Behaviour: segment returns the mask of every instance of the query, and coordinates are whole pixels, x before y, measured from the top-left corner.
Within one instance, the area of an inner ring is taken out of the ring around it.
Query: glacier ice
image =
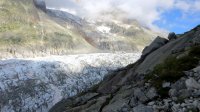
[[[62,99],[67,98],[85,90],[95,84],[101,81],[107,73],[115,70],[125,66],[136,61],[140,57],[140,53],[97,53],[95,54],[85,54],[62,56],[53,56],[36,58],[22,59],[14,59],[0,60],[0,109],[2,112],[7,111],[22,111],[20,112],[31,111],[46,112],[56,103]]]

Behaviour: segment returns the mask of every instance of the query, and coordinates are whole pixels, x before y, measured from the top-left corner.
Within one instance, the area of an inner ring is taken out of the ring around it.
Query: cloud
[[[181,0],[177,1],[179,0],[175,1],[175,6],[174,4],[175,8],[182,10],[185,14],[186,13],[196,12],[200,11],[200,6],[199,8],[200,4],[200,0],[185,0],[179,1]]]
[[[163,20],[162,15],[163,13],[170,10],[175,9],[181,10],[184,13],[200,11],[200,0],[58,0],[46,0],[47,5],[48,7],[52,7],[60,9],[73,11],[76,15],[87,18],[99,19],[100,18],[106,17],[110,18],[110,16],[105,16],[105,14],[108,14],[112,12],[118,12],[120,16],[119,17],[127,18],[130,19],[134,19],[138,21],[142,24],[147,26],[151,28],[157,28],[154,24],[155,21]],[[116,17],[116,15],[113,16]]]
[[[194,4],[194,6],[196,10],[196,11],[200,11],[200,1],[196,1]]]

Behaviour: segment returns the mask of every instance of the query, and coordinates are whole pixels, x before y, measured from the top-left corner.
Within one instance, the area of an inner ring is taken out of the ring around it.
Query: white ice
[[[53,105],[62,99],[75,95],[80,92],[85,90],[95,84],[101,81],[107,73],[135,62],[141,55],[138,53],[100,53],[98,54],[85,54],[62,56],[53,56],[37,58],[0,60],[0,107],[2,112],[7,111],[5,112],[20,111],[22,112],[29,111],[47,112]]]

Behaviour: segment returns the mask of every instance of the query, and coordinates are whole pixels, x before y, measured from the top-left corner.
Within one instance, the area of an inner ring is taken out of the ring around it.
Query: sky
[[[141,24],[146,26],[154,30],[173,32],[177,33],[178,34],[183,33],[193,28],[199,24],[200,24],[200,0],[46,0],[47,7],[52,8],[60,9],[81,17],[86,18],[98,19],[103,17],[105,18],[106,17],[110,18],[110,16],[104,13],[108,14],[111,12],[117,12],[117,14],[120,18],[133,19],[134,19],[141,23]]]

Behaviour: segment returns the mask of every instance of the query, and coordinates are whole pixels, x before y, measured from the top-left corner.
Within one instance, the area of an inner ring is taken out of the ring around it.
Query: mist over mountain
[[[184,33],[184,32],[189,30],[194,27],[200,22],[199,17],[200,17],[199,10],[200,12],[199,4],[200,6],[200,1],[198,0],[125,0],[127,1],[121,0],[97,0],[99,1],[91,0],[64,0],[60,1],[52,0],[46,0],[46,3],[48,7],[54,8],[62,10],[67,10],[67,11],[84,18],[96,18],[96,19],[108,17],[109,18],[108,16],[102,15],[102,13],[107,13],[115,11],[120,12],[124,12],[122,13],[118,13],[117,17],[118,16],[122,17],[126,19],[132,19],[136,20],[141,24],[150,28],[156,31],[163,31],[180,33]]]
[[[52,7],[63,10],[67,10],[72,12],[75,14],[84,18],[93,18],[91,19],[105,18],[109,19],[108,15],[105,16],[101,14],[104,13],[108,13],[116,11],[118,14],[112,17],[115,17],[111,19],[113,19],[116,17],[120,17],[126,19],[133,19],[139,22],[139,23],[152,28],[154,27],[155,29],[155,25],[153,25],[153,22],[160,19],[161,10],[162,11],[166,10],[170,8],[171,8],[173,4],[173,0],[166,2],[158,0],[149,1],[143,0],[126,0],[126,2],[125,2],[122,0],[101,0],[97,1],[91,0],[65,0],[61,1],[49,0],[47,1],[46,2],[48,7]],[[160,9],[160,11],[156,10],[159,9]]]

